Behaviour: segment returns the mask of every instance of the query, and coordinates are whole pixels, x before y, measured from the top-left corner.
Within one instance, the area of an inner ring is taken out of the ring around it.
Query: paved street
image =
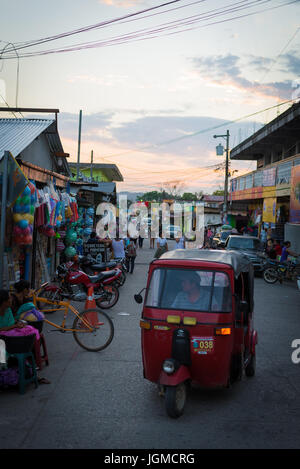
[[[257,362],[256,377],[245,378],[229,390],[207,391],[192,390],[189,396],[184,415],[176,420],[169,419],[165,412],[163,399],[159,398],[155,386],[143,379],[140,344],[139,320],[141,307],[134,302],[133,295],[145,286],[148,265],[155,251],[148,249],[149,241],[145,240],[145,249],[139,250],[133,275],[128,274],[126,283],[121,289],[120,300],[114,308],[107,311],[114,321],[115,333],[113,341],[107,349],[98,353],[86,352],[78,346],[71,335],[44,330],[51,364],[39,373],[51,380],[51,385],[40,385],[36,390],[30,385],[23,396],[13,390],[0,393],[1,418],[0,435],[0,448],[52,448],[157,449],[247,448],[298,448],[300,443],[300,364],[291,363],[292,341],[300,337],[300,293],[294,285],[268,285],[260,278],[255,279],[255,326],[258,331]]]

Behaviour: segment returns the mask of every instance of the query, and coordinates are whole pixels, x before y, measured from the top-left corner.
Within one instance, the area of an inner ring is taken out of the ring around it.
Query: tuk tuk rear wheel
[[[233,355],[231,363],[230,378],[230,384],[233,384],[234,382],[239,381],[242,379],[243,369],[243,357],[242,353],[237,353]]]
[[[185,383],[181,383],[176,386],[167,386],[165,392],[165,405],[167,413],[171,418],[176,418],[180,417],[183,413],[186,401],[187,393],[187,388]]]
[[[247,377],[251,377],[255,375],[256,363],[256,356],[254,355],[252,355],[249,363],[245,368],[245,373]]]

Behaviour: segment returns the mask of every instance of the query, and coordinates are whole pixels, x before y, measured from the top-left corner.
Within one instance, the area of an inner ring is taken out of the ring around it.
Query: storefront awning
[[[95,186],[84,185],[76,187],[75,191],[78,192],[79,190],[84,191],[88,191],[97,193],[101,193],[107,195],[109,195],[115,193],[116,189],[116,184],[113,182],[102,182]]]
[[[69,178],[58,173],[51,171],[28,162],[21,161],[20,164],[23,172],[28,179],[32,179],[38,182],[46,184],[49,180],[55,177],[56,181],[56,185],[59,187],[66,187]]]

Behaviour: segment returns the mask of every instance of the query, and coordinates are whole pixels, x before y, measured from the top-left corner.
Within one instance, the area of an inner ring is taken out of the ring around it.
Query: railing
[[[292,167],[300,165],[300,157],[296,158],[296,159],[278,164],[275,166],[260,170],[258,170],[240,177],[232,179],[230,184],[231,188],[231,192],[241,191],[247,189],[258,187],[264,187],[275,186],[285,184],[290,184],[291,172]]]

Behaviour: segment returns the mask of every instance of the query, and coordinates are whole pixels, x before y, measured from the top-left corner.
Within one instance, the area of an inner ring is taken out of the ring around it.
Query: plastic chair
[[[8,357],[13,357],[17,360],[18,364],[19,382],[19,393],[24,395],[25,391],[25,386],[30,383],[35,383],[35,388],[39,387],[38,386],[38,380],[36,370],[36,364],[33,352],[32,351],[34,344],[35,338],[35,334],[30,335],[17,337],[1,335],[0,338],[4,340],[6,345],[6,350]],[[32,374],[26,378],[26,368],[28,373],[30,369]]]
[[[8,353],[8,357],[12,357],[16,358],[18,362],[19,382],[19,394],[25,394],[25,389],[26,385],[33,382],[36,389],[38,386],[38,380],[36,370],[36,363],[32,352],[28,352],[24,353]],[[31,376],[26,377],[26,368],[31,370]]]

